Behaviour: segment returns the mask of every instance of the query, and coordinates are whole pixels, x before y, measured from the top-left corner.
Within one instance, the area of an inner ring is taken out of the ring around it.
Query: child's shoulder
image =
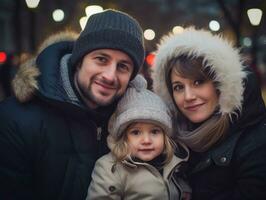
[[[109,153],[104,155],[97,160],[97,163],[101,162],[110,163],[114,163],[115,159],[115,158],[111,152],[109,152]]]

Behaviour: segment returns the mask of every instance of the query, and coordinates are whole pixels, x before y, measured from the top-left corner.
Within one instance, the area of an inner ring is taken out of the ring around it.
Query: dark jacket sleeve
[[[11,107],[9,103],[0,103],[0,199],[32,199],[33,195],[32,177],[31,164],[31,155],[32,154],[28,153],[29,149],[26,144],[27,143],[26,139],[23,134],[27,132],[28,127],[23,125],[23,118],[27,116],[17,116],[21,113],[14,112],[14,105]],[[28,132],[30,135],[30,130]]]
[[[232,199],[242,199],[240,200],[249,199],[254,199],[258,200],[266,199],[266,121],[259,126],[250,130],[251,134],[247,133],[249,134],[245,137],[243,134],[243,140],[240,141],[236,150],[236,155],[240,155],[236,158],[235,169],[235,174],[237,182],[234,194]]]

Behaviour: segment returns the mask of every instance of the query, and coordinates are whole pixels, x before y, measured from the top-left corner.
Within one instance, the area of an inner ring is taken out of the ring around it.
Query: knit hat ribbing
[[[125,13],[119,11],[108,9],[106,11],[92,15],[88,20],[86,25],[84,29],[75,43],[72,53],[71,59],[70,61],[73,68],[80,59],[88,53],[94,50],[99,49],[107,48],[120,50],[124,52],[130,56],[134,63],[133,77],[137,74],[144,61],[144,47],[143,32],[138,22],[132,17]]]
[[[163,128],[163,129],[168,136],[172,136],[172,118],[169,109],[163,101],[158,95],[151,91],[147,89],[147,83],[145,79],[141,75],[137,75],[134,80],[130,81],[129,87],[124,95],[119,102],[117,106],[116,110],[109,121],[108,130],[112,137],[117,138],[121,136],[121,135],[130,124],[135,121],[140,122],[154,122]]]

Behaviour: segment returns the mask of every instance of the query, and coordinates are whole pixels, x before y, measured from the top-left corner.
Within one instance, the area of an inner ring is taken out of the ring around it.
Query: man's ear
[[[76,65],[74,68],[74,73],[75,71],[80,69],[82,65],[83,57]]]

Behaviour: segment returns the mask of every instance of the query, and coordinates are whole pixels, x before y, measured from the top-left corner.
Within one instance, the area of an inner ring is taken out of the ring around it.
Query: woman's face
[[[182,77],[174,68],[171,73],[171,80],[173,95],[174,100],[178,108],[186,118],[187,118],[193,123],[200,123],[204,121],[210,117],[213,113],[215,109],[218,104],[218,95],[215,86],[211,80],[194,80]]]

